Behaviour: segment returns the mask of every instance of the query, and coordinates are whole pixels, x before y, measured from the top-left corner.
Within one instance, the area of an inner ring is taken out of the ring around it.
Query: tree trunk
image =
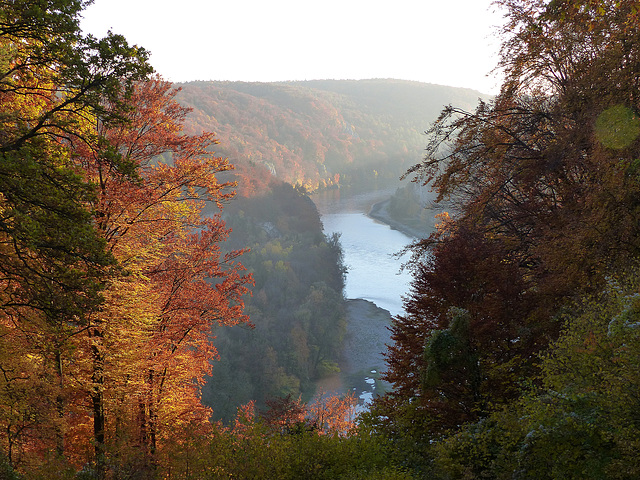
[[[138,404],[138,416],[139,438],[139,443],[142,451],[145,451],[147,449],[148,441],[147,428],[146,411],[146,407],[145,402],[143,397],[140,397]]]
[[[149,396],[148,400],[149,414],[149,428],[150,452],[152,456],[155,456],[157,444],[156,445],[157,425],[157,412],[154,397],[154,372],[152,369],[149,373]]]
[[[93,360],[92,388],[91,395],[93,411],[93,424],[94,446],[95,460],[99,477],[101,479],[105,469],[105,434],[106,422],[104,404],[104,356],[102,343],[103,335],[102,331],[98,327],[90,329],[90,335],[92,339],[91,349]]]
[[[63,364],[61,350],[58,346],[55,352],[55,367],[58,378],[58,392],[56,396],[56,408],[59,422],[63,422],[65,414],[64,390]],[[65,451],[64,436],[60,423],[58,423],[55,428],[56,432],[55,434],[56,440],[56,452],[59,456],[63,456]]]

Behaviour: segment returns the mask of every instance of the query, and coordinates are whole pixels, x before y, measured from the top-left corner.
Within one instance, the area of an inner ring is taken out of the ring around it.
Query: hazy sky
[[[95,0],[94,4],[84,11],[83,31],[102,37],[108,30],[125,35],[130,43],[140,45],[151,51],[151,63],[162,76],[170,81],[207,80],[281,81],[286,80],[392,78],[472,88],[494,94],[500,81],[488,75],[495,66],[498,47],[495,26],[502,22],[502,13],[488,0],[179,0]]]

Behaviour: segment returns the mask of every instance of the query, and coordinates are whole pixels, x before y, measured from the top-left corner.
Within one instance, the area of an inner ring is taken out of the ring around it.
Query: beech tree
[[[0,272],[0,333],[2,344],[0,388],[12,407],[3,411],[1,421],[8,433],[7,443],[1,440],[11,463],[18,464],[27,458],[22,454],[28,449],[34,451],[64,453],[64,418],[67,412],[66,381],[63,359],[68,356],[73,337],[86,327],[86,316],[99,305],[103,278],[113,261],[95,228],[89,205],[93,194],[91,185],[82,178],[71,158],[70,146],[74,143],[93,140],[83,134],[85,120],[98,116],[105,122],[118,122],[123,104],[106,116],[101,99],[112,98],[117,90],[147,76],[151,71],[145,50],[128,46],[123,37],[110,34],[102,40],[82,36],[78,25],[80,12],[87,2],[76,0],[56,1],[41,0],[29,2],[0,1]]]
[[[638,200],[640,192],[637,171],[639,120],[638,60],[640,40],[637,1],[580,1],[504,0],[497,3],[506,9],[507,20],[500,64],[506,79],[495,100],[480,103],[474,113],[448,106],[431,128],[426,160],[406,172],[413,180],[434,186],[440,199],[449,201],[451,217],[447,230],[413,245],[414,283],[406,304],[408,314],[395,320],[392,329],[394,344],[390,348],[388,377],[395,389],[380,405],[407,405],[422,412],[421,422],[433,431],[461,424],[487,414],[482,404],[501,404],[517,394],[512,387],[535,372],[535,355],[557,336],[560,327],[555,315],[577,295],[601,290],[610,275],[632,271],[638,267]],[[480,401],[473,400],[468,373],[440,377],[440,382],[420,380],[429,377],[435,358],[430,351],[436,338],[455,327],[447,313],[452,308],[464,309],[469,314],[469,344],[480,375]]]
[[[0,313],[0,421],[8,436],[1,444],[10,464],[28,469],[57,455],[78,466],[94,460],[98,477],[106,475],[107,455],[126,463],[125,455],[137,449],[145,463],[153,462],[160,442],[169,435],[167,426],[195,425],[206,430],[210,411],[199,403],[199,389],[216,353],[209,341],[214,326],[246,322],[241,301],[249,280],[236,260],[241,250],[222,255],[218,246],[228,235],[218,209],[233,195],[233,184],[220,182],[216,175],[232,167],[226,159],[213,156],[214,134],[183,135],[180,128],[188,111],[177,104],[172,86],[158,78],[148,79],[147,53],[112,34],[101,40],[79,34],[78,17],[86,1],[1,2],[0,15],[0,123],[0,239]],[[202,215],[205,203],[216,205],[209,217]]]
[[[84,341],[88,344],[90,377],[94,443],[96,458],[100,459],[109,444],[137,445],[153,459],[160,439],[167,436],[165,425],[174,428],[185,422],[208,423],[210,411],[199,402],[199,389],[216,353],[210,342],[214,325],[232,325],[249,321],[242,311],[242,296],[250,279],[235,260],[242,251],[221,254],[219,245],[228,235],[219,213],[206,218],[201,212],[207,202],[221,207],[232,195],[233,184],[217,182],[216,174],[231,169],[228,160],[211,155],[209,148],[217,142],[211,133],[191,137],[181,133],[181,126],[188,109],[179,106],[174,99],[177,92],[169,83],[155,78],[133,86],[128,99],[132,107],[126,115],[126,123],[115,127],[98,123],[98,135],[106,141],[93,145],[80,145],[75,152],[89,180],[97,184],[98,192],[94,208],[98,229],[122,271],[106,284],[106,303],[91,317]],[[122,156],[132,173],[124,173],[108,158],[115,152]]]

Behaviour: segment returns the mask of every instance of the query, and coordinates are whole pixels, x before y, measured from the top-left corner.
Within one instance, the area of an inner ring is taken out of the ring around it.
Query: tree
[[[132,107],[126,115],[126,123],[116,127],[99,125],[98,135],[106,141],[78,147],[75,152],[88,180],[97,184],[98,192],[94,208],[97,227],[122,271],[107,283],[105,304],[91,317],[85,340],[89,346],[90,377],[95,453],[98,460],[105,454],[108,443],[136,443],[153,458],[160,440],[168,434],[164,427],[188,422],[207,423],[210,411],[199,402],[199,389],[217,353],[210,342],[214,325],[234,325],[249,320],[242,312],[242,296],[250,279],[236,262],[241,250],[222,254],[219,245],[229,235],[219,214],[204,218],[202,211],[207,202],[221,207],[234,193],[227,191],[234,184],[217,182],[216,174],[232,168],[226,159],[213,156],[208,148],[217,142],[210,133],[190,137],[181,133],[181,128],[188,109],[179,106],[174,99],[177,92],[170,83],[156,78],[134,85],[127,98]],[[132,173],[123,173],[108,158],[117,151],[132,168]]]
[[[222,329],[214,343],[221,356],[221,361],[214,364],[211,378],[203,390],[203,400],[214,409],[214,417],[227,423],[233,420],[237,406],[254,399],[258,408],[264,411],[268,398],[291,396],[307,398],[314,394],[318,378],[336,371],[345,328],[343,299],[341,293],[344,279],[341,250],[338,239],[324,237],[317,210],[305,193],[273,179],[270,192],[254,198],[237,197],[225,210],[225,219],[233,231],[225,248],[238,248],[246,244],[252,249],[242,257],[242,264],[252,273],[255,280],[252,297],[245,300],[246,309],[256,329],[236,328]]]
[[[420,422],[410,422],[423,431],[440,432],[485,415],[489,407],[509,402],[518,395],[518,378],[531,373],[530,357],[554,330],[554,323],[542,322],[535,295],[530,291],[530,284],[523,278],[517,261],[511,258],[503,240],[479,233],[477,227],[456,222],[453,231],[442,230],[436,244],[430,247],[429,255],[414,258],[412,290],[405,300],[406,315],[394,317],[391,327],[391,343],[386,354],[388,368],[383,377],[395,387],[386,397],[378,401],[386,417],[394,422],[404,415],[421,417]]]
[[[107,115],[101,104],[104,98],[113,97],[120,88],[145,77],[151,70],[144,50],[128,46],[123,37],[110,34],[103,40],[82,36],[78,24],[84,1],[41,1],[30,2],[1,1],[0,13],[0,271],[2,286],[0,297],[0,319],[4,340],[14,354],[2,357],[2,387],[24,420],[19,428],[9,415],[1,420],[17,427],[9,434],[16,453],[26,445],[48,451],[48,440],[53,438],[57,453],[63,453],[67,389],[63,358],[68,355],[75,336],[87,326],[86,318],[101,302],[100,292],[106,271],[113,265],[113,258],[104,251],[105,244],[96,231],[89,205],[93,197],[92,186],[83,179],[71,157],[71,145],[94,140],[94,136],[84,136],[87,118],[100,118],[104,122],[118,122],[124,104]],[[45,396],[24,398],[29,384]],[[36,411],[39,419],[33,422],[32,412]]]
[[[105,454],[118,454],[116,446],[132,447],[136,442],[152,456],[166,431],[163,425],[193,422],[207,424],[209,410],[199,405],[198,390],[216,352],[209,342],[214,324],[245,323],[241,300],[249,280],[236,260],[240,250],[221,255],[219,245],[228,235],[219,214],[202,217],[205,201],[221,207],[232,195],[232,184],[219,182],[215,175],[232,167],[225,159],[212,156],[208,148],[215,143],[212,133],[189,137],[179,131],[187,111],[174,101],[176,91],[160,79],[144,80],[152,70],[146,62],[147,53],[111,33],[103,40],[82,36],[77,22],[85,1],[3,2],[0,17],[0,95],[2,99],[0,141],[0,213],[2,291],[0,302],[3,354],[0,359],[3,410],[2,423],[9,435],[5,447],[11,463],[37,460],[23,452],[44,453],[52,448],[77,465],[91,459],[87,452],[93,448],[98,477],[105,474]]]
[[[413,245],[414,282],[407,303],[407,316],[394,320],[387,377],[394,385],[394,390],[382,404],[422,407],[422,422],[429,422],[434,431],[463,424],[487,413],[480,405],[498,405],[518,395],[517,385],[535,373],[536,354],[559,334],[557,315],[577,296],[602,290],[610,276],[637,269],[640,250],[637,216],[640,185],[636,171],[640,125],[636,117],[639,111],[638,56],[639,34],[637,1],[584,2],[580,1],[505,0],[498,3],[508,12],[500,65],[507,78],[495,100],[480,103],[474,113],[448,106],[428,132],[430,137],[425,160],[408,171],[407,176],[436,188],[439,201],[449,200],[452,216],[445,230]],[[471,352],[479,361],[481,403],[451,395],[466,390],[469,375],[453,375],[433,397],[433,382],[419,383],[434,368],[433,346],[451,338],[453,325],[445,314],[453,307],[468,311]]]
[[[556,479],[561,478],[635,478],[638,474],[637,447],[638,423],[635,418],[638,405],[638,311],[637,275],[618,283],[612,283],[601,293],[578,300],[564,317],[565,323],[560,338],[541,356],[540,383],[507,408],[493,413],[482,421],[469,425],[449,437],[437,447],[436,463],[442,467],[447,478],[467,478],[472,473],[474,478],[511,478],[516,471],[520,478]]]

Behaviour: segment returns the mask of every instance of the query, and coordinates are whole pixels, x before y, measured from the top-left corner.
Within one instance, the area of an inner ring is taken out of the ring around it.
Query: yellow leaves
[[[453,221],[448,212],[445,211],[434,216],[441,222],[435,224],[435,228],[440,235],[450,232],[453,225]]]
[[[229,194],[223,191],[231,184],[218,182],[214,174],[231,168],[227,160],[213,157],[206,150],[213,140],[210,134],[193,137],[181,135],[182,121],[187,111],[173,101],[174,93],[167,82],[155,81],[137,85],[131,100],[127,127],[109,129],[101,123],[94,137],[95,145],[78,144],[73,157],[86,179],[96,185],[95,221],[119,266],[106,281],[101,308],[89,317],[89,328],[75,337],[74,388],[93,401],[100,396],[110,430],[106,433],[108,443],[124,432],[133,440],[148,435],[152,424],[157,439],[170,435],[173,428],[193,422],[202,424],[207,422],[211,412],[200,404],[199,389],[217,354],[210,341],[214,322],[232,324],[248,321],[242,312],[242,294],[249,279],[240,275],[241,267],[235,263],[235,255],[221,258],[218,243],[226,239],[226,230],[220,217],[203,217],[204,200],[220,200]],[[172,158],[170,162],[156,161],[157,154]],[[112,431],[117,423],[122,432]]]

